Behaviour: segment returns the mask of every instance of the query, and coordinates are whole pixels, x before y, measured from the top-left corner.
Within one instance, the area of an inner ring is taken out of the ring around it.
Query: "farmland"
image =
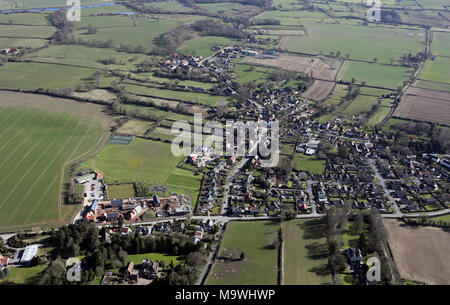
[[[412,70],[408,68],[399,66],[385,65],[373,63],[355,62],[346,62],[341,69],[338,78],[340,80],[350,81],[353,79],[359,84],[363,82],[368,85],[389,88],[393,89],[400,85],[411,76]]]
[[[433,122],[437,122],[443,124],[448,124],[450,121],[450,114],[449,110],[450,100],[450,93],[425,89],[410,87],[402,99],[399,105],[394,112],[394,116],[403,118]]]
[[[390,246],[394,255],[394,259],[399,268],[400,273],[404,278],[430,284],[439,284],[448,285],[450,282],[449,274],[450,275],[449,265],[447,263],[447,255],[450,250],[450,235],[442,229],[430,227],[422,227],[416,228],[408,226],[402,226],[400,221],[396,220],[385,220],[384,223],[388,231],[389,235]]]
[[[406,52],[416,53],[423,50],[423,46],[421,44],[424,40],[424,33],[416,29],[401,29],[393,27],[381,26],[375,26],[361,27],[353,25],[339,24],[325,24],[305,22],[304,25],[309,34],[305,37],[289,36],[279,46],[293,52],[313,54],[328,54],[340,52],[341,56],[348,54],[350,59],[355,59],[368,61],[372,61],[376,57],[378,62],[389,63],[391,58],[397,59]]]
[[[430,81],[440,82],[450,84],[450,81],[448,77],[448,72],[450,69],[450,58],[446,57],[436,57],[436,60],[427,60],[421,72],[417,78]]]
[[[233,222],[227,225],[227,229],[218,254],[219,260],[214,266],[210,273],[207,283],[209,285],[275,285],[277,282],[277,274],[278,270],[277,263],[277,250],[268,248],[278,237],[277,234],[280,224],[267,221],[257,221],[255,222]],[[243,252],[246,257],[243,261],[220,262],[220,257],[227,254],[227,252],[234,252],[239,256]],[[246,231],[246,235],[241,233]]]
[[[327,250],[326,241],[323,235],[323,228],[324,224],[319,220],[292,220],[282,224],[285,241],[284,244],[284,275],[283,284],[288,285],[310,285],[331,284],[331,277],[327,271]]]
[[[4,175],[1,184],[1,209],[8,212],[0,215],[1,230],[5,230],[45,222],[55,222],[60,220],[60,197],[62,168],[68,162],[79,158],[99,145],[106,132],[106,121],[101,112],[101,107],[93,105],[80,105],[73,101],[9,92],[1,92],[0,109],[1,122],[2,126],[0,152],[1,158],[0,169]]]

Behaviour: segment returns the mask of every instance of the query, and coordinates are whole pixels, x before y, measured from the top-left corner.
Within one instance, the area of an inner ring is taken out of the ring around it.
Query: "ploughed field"
[[[38,226],[58,222],[61,216],[60,196],[62,183],[63,167],[87,153],[100,144],[106,130],[100,106],[83,104],[68,100],[51,98],[46,96],[0,91],[0,170],[1,174],[0,185],[0,231],[6,231],[31,226]]]

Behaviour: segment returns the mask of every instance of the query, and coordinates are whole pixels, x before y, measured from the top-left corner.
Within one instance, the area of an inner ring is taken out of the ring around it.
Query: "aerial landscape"
[[[15,285],[70,285],[185,286],[274,285],[450,285],[450,3],[445,0],[139,0],[0,0],[0,287]]]

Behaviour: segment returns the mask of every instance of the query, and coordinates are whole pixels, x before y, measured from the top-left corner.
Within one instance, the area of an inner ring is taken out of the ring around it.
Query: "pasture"
[[[1,92],[0,105],[0,170],[3,174],[0,183],[0,208],[4,211],[0,215],[0,230],[4,231],[43,223],[54,223],[59,221],[61,205],[60,199],[63,167],[98,147],[107,132],[106,126],[106,120],[99,105],[83,104],[65,99],[58,99],[37,95],[9,92]]]
[[[283,222],[282,227],[285,240],[284,245],[284,272],[283,285],[310,285],[331,284],[331,276],[328,272],[327,268],[328,260],[327,261],[328,254],[326,242],[323,232],[325,224],[320,220],[294,220]]]
[[[420,79],[450,84],[450,80],[448,76],[448,71],[450,71],[450,58],[446,57],[438,57],[433,60],[428,59],[425,63],[418,77]]]
[[[408,280],[418,281],[434,285],[446,285],[450,284],[450,266],[448,263],[448,254],[450,250],[450,233],[439,228],[418,226],[420,227],[415,227],[404,225],[402,221],[391,219],[384,219],[383,221],[388,232],[389,238],[389,243],[396,264],[402,277]]]
[[[332,53],[335,55],[339,52],[342,57],[348,54],[349,58],[361,60],[372,61],[376,58],[378,62],[389,63],[391,58],[398,59],[401,55],[410,53],[414,54],[425,49],[423,45],[425,38],[424,32],[413,28],[408,29],[402,28],[383,26],[376,26],[370,25],[366,27],[344,24],[332,24],[304,22],[305,30],[307,34],[305,37],[293,36],[286,37],[281,43],[279,47],[290,51],[311,54],[321,54],[328,55]]]
[[[450,56],[450,33],[448,32],[433,32],[432,51],[433,55],[446,56]]]
[[[215,46],[224,46],[235,45],[238,41],[228,38],[224,37],[212,36],[203,36],[205,37],[200,37],[188,40],[184,42],[182,46],[177,51],[184,54],[190,54],[195,56],[199,56],[208,57],[216,53],[211,49]]]
[[[122,183],[143,182],[156,185],[163,185],[167,187],[169,192],[174,192],[190,194],[193,204],[195,204],[201,181],[201,176],[195,176],[193,172],[177,168],[176,166],[184,159],[184,156],[178,157],[173,156],[171,150],[171,144],[157,141],[135,138],[130,145],[108,144],[103,148],[103,150],[91,159],[83,163],[82,167],[98,171],[103,173],[106,184],[117,183]]]
[[[228,223],[224,237],[219,250],[216,262],[211,270],[207,281],[207,285],[273,285],[277,284],[278,265],[277,256],[277,250],[269,247],[278,237],[278,231],[281,225],[277,222],[265,221],[256,221],[248,222],[239,221]],[[230,255],[230,253],[234,253],[239,257],[242,252],[245,256],[245,260],[222,262],[220,258],[225,255]]]
[[[355,83],[360,84],[363,82],[368,85],[393,89],[400,85],[410,77],[413,72],[411,68],[399,66],[376,64],[378,63],[352,62],[346,61],[339,72],[338,80],[350,81],[355,78]]]

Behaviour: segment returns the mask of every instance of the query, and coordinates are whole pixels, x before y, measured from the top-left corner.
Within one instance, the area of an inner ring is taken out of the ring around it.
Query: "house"
[[[95,179],[96,175],[95,173],[89,173],[91,174],[81,175],[83,176],[78,176],[75,178],[75,182],[78,184],[83,184],[91,180]]]
[[[4,258],[1,254],[0,257],[0,267],[5,266],[7,266],[9,261],[9,258],[5,257]]]
[[[349,248],[346,252],[346,256],[349,264],[352,266],[358,265],[361,264],[362,260],[362,257],[361,250],[357,248],[356,249],[352,248]]]
[[[159,263],[155,262],[154,262],[151,260],[144,259],[143,263],[142,264],[142,273],[144,277],[149,278],[156,278],[159,270]]]
[[[111,200],[111,207],[114,208],[122,208],[123,202],[123,200],[121,199],[115,199]]]
[[[127,227],[121,227],[119,230],[120,234],[125,235],[127,235],[131,233],[132,232],[131,228]]]

